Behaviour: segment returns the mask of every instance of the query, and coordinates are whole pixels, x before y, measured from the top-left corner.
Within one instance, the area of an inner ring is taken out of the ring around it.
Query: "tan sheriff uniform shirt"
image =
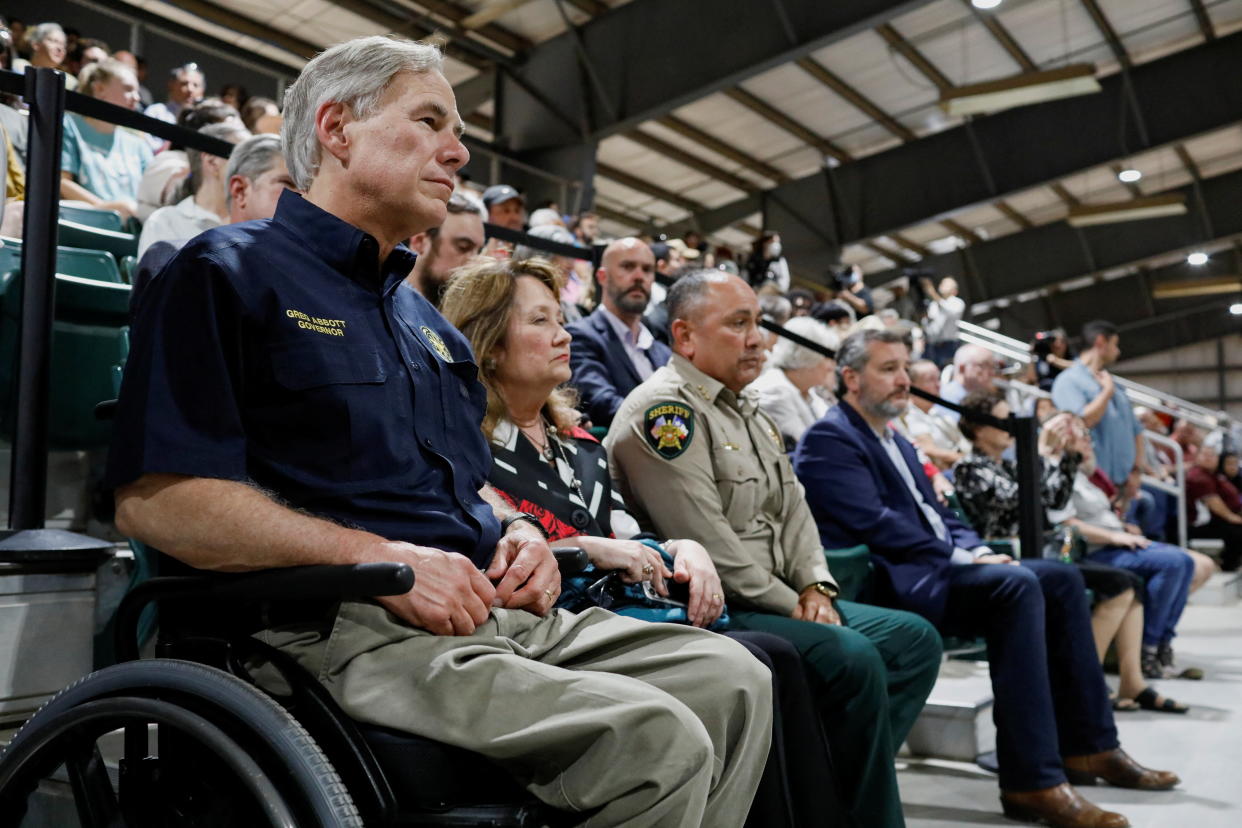
[[[612,474],[628,506],[645,528],[669,538],[686,537],[702,542],[714,560],[729,600],[742,606],[787,616],[796,609],[799,592],[812,583],[832,581],[803,489],[783,451],[782,439],[772,420],[758,409],[757,396],[749,388],[737,395],[677,354],[670,361],[628,395],[620,408],[603,445],[608,449]]]

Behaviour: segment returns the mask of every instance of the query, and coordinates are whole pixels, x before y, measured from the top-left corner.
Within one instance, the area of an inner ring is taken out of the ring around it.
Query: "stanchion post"
[[[48,414],[50,381],[51,335],[53,319],[61,168],[61,153],[65,99],[64,74],[53,69],[26,68],[26,101],[29,107],[29,131],[22,255],[22,292],[20,336],[18,350],[15,431],[10,476],[10,527],[15,530],[41,529],[44,525],[48,459]]]
[[[1019,527],[1020,549],[1023,557],[1038,558],[1042,555],[1043,520],[1041,460],[1038,451],[1038,421],[1033,417],[1016,417],[1011,415],[1010,420],[1014,428],[1012,432],[1016,439],[1015,445],[1020,502],[1019,515]]]

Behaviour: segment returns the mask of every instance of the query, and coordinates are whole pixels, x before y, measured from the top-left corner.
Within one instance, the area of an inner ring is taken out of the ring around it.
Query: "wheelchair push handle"
[[[589,559],[585,550],[579,547],[553,547],[553,551],[560,573],[562,577],[576,574],[584,570],[589,564]]]

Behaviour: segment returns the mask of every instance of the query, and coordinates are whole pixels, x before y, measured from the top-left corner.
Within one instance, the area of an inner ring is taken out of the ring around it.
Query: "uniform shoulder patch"
[[[694,433],[694,411],[684,403],[673,401],[663,401],[650,406],[644,414],[643,423],[644,435],[649,444],[658,454],[666,459],[673,459],[684,453],[691,443]]]

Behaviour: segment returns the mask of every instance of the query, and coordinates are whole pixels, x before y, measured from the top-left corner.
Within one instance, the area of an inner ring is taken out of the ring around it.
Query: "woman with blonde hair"
[[[704,546],[692,540],[641,541],[632,539],[639,529],[612,488],[604,448],[580,426],[575,394],[568,389],[570,340],[560,305],[562,273],[543,259],[478,259],[456,270],[442,298],[441,313],[470,340],[488,398],[482,429],[490,442],[494,464],[487,481],[512,507],[537,516],[553,547],[581,547],[598,570],[615,572],[624,584],[643,584],[656,605],[681,589],[685,612],[671,611],[668,618],[701,627],[716,626],[724,610],[723,587]],[[838,806],[827,751],[798,654],[786,641],[763,633],[729,633],[769,667],[774,674],[774,704],[779,705],[781,726],[773,735],[772,751],[746,825],[844,824],[845,811]],[[565,606],[567,595],[582,599],[583,592],[569,589],[557,606]]]

